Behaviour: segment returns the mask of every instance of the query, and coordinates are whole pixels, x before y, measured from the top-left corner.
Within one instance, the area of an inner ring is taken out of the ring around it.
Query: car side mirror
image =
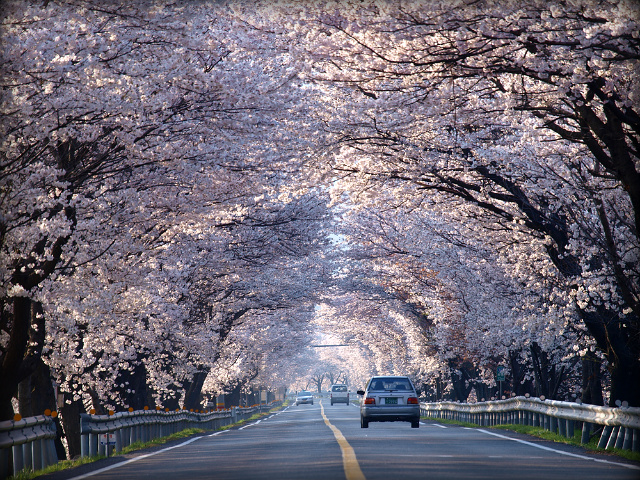
[[[357,390],[357,392],[355,392],[359,395],[363,395],[366,393],[362,390]]]

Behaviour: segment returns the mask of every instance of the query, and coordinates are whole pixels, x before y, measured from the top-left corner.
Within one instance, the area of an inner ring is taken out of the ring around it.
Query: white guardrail
[[[55,446],[56,430],[56,420],[47,414],[21,419],[0,422],[0,479],[8,478],[10,472],[9,467],[11,462],[15,473],[27,468],[35,470],[41,469],[58,462]]]
[[[207,413],[196,413],[185,410],[176,411],[148,410],[115,413],[114,415],[99,415],[81,414],[81,457],[100,455],[109,456],[113,449],[117,454],[125,447],[135,442],[147,442],[157,438],[170,435],[188,428],[200,428],[206,430],[213,430],[243,420],[264,409],[272,407],[265,405],[248,407],[233,407],[227,410],[211,411]]]
[[[254,414],[274,408],[276,403],[245,407],[234,407],[230,409],[206,412],[147,410],[114,413],[110,415],[80,414],[81,457],[100,455],[109,456],[135,442],[146,442],[190,428],[212,430],[247,419]],[[38,470],[58,462],[55,446],[56,430],[56,420],[50,416],[41,415],[14,421],[0,422],[0,479],[7,479],[12,472],[17,473],[24,469]]]
[[[616,448],[640,452],[640,408],[630,407],[613,408],[586,404],[521,397],[514,397],[509,399],[474,403],[441,402],[433,403],[421,403],[421,416],[465,422],[483,426],[490,426],[502,424],[517,424],[537,426],[566,437],[573,438],[576,429],[581,429],[581,443],[588,443],[590,438],[601,430],[598,447],[607,449]]]

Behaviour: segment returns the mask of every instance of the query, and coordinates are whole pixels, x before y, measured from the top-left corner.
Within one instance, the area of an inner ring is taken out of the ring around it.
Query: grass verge
[[[476,424],[442,419],[436,419],[428,417],[423,417],[423,421],[432,421],[444,424],[451,424],[474,428],[488,428],[500,430],[506,430],[528,435],[554,442],[572,445],[584,448],[587,452],[605,454],[618,456],[633,461],[640,462],[640,453],[615,448],[607,450],[597,446],[599,438],[597,437],[592,438],[588,444],[581,444],[581,432],[577,429],[573,438],[568,438],[558,434],[548,431],[543,428],[524,425],[509,424],[505,425],[499,425],[488,427],[485,426],[481,427]]]
[[[91,457],[84,457],[72,460],[63,460],[44,469],[35,471],[29,470],[23,470],[7,480],[30,480],[45,475],[72,468],[97,461],[108,457],[99,455]],[[206,431],[202,429],[190,428],[165,437],[156,438],[148,442],[135,442],[122,449],[122,452],[111,456],[117,456],[143,449],[164,444],[174,440],[186,438]],[[216,431],[225,430],[242,425],[248,422],[262,418],[283,407],[276,407],[268,411],[253,415],[247,419],[216,429]]]

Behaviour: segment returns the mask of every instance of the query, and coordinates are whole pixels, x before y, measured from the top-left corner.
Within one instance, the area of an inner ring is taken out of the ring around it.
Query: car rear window
[[[412,391],[413,389],[410,382],[407,378],[389,377],[381,377],[372,379],[368,389],[371,391],[400,390],[408,390]]]
[[[310,396],[311,394],[310,392],[306,391],[302,391],[300,392],[299,392],[298,396]]]
[[[345,386],[333,386],[332,389],[333,392],[345,392],[347,391],[347,387]]]

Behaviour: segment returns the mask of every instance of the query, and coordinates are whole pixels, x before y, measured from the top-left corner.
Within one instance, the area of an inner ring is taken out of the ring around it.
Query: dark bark
[[[529,380],[525,380],[526,375],[529,370],[526,365],[520,363],[518,352],[514,352],[510,351],[509,354],[510,368],[511,366],[512,386],[513,392],[518,396],[523,396],[526,394],[532,394],[534,391],[533,383]]]
[[[581,311],[583,319],[596,341],[597,345],[604,354],[608,362],[607,367],[611,377],[611,391],[609,406],[615,406],[615,400],[627,401],[630,406],[640,406],[640,362],[640,342],[636,342],[637,334],[633,336],[633,327],[624,325],[633,325],[634,320],[625,321],[615,314],[607,311],[604,307],[600,307],[594,312]]]
[[[18,389],[18,398],[19,412],[22,417],[29,417],[43,414],[45,410],[56,411],[56,399],[49,368],[40,358],[38,364],[33,373],[19,384]]]
[[[548,399],[557,399],[558,390],[565,377],[565,367],[561,365],[558,370],[556,365],[549,361],[547,353],[541,349],[539,345],[535,342],[531,344],[530,349],[535,379],[535,389],[537,397],[543,395]]]
[[[236,406],[241,405],[241,391],[242,385],[238,384],[227,394],[225,394],[225,408],[228,408]]]
[[[601,381],[602,377],[602,363],[595,355],[588,353],[581,358],[582,372],[582,393],[581,400],[583,403],[597,405],[604,405],[604,400],[602,392],[602,385]]]
[[[64,394],[65,403],[60,408],[59,412],[63,429],[68,446],[69,452],[69,458],[72,459],[80,456],[81,452],[80,413],[86,413],[85,409],[81,400],[72,400],[72,395],[68,393]]]
[[[31,374],[36,365],[35,361],[29,370],[24,363],[27,354],[32,320],[32,301],[26,297],[14,297],[13,302],[13,312],[11,316],[11,329],[9,342],[2,358],[0,366],[0,400],[0,421],[13,419],[14,413],[12,403],[12,399],[17,393],[19,383]]]
[[[147,385],[147,370],[139,355],[138,362],[131,370],[122,371],[115,382],[119,385],[125,385],[121,389],[118,385],[117,390],[122,402],[135,410],[142,410],[146,406],[151,406],[149,403],[149,389]]]
[[[638,361],[631,363],[618,362],[610,363],[608,367],[611,378],[611,386],[609,406],[616,406],[618,401],[624,402],[625,401],[631,406],[640,406],[640,403],[637,403],[640,398],[640,365]]]
[[[482,382],[474,382],[473,387],[476,392],[476,397],[478,401],[485,401],[490,399],[492,395],[490,390],[486,384]]]
[[[184,407],[188,409],[195,409],[200,410],[204,408],[202,404],[202,388],[208,374],[208,369],[203,369],[195,374],[190,382],[186,386],[184,402]]]
[[[454,361],[449,362],[451,380],[453,389],[454,399],[465,403],[473,387],[471,380],[472,376],[475,377],[476,373],[474,368],[470,362],[464,362],[456,366]]]

